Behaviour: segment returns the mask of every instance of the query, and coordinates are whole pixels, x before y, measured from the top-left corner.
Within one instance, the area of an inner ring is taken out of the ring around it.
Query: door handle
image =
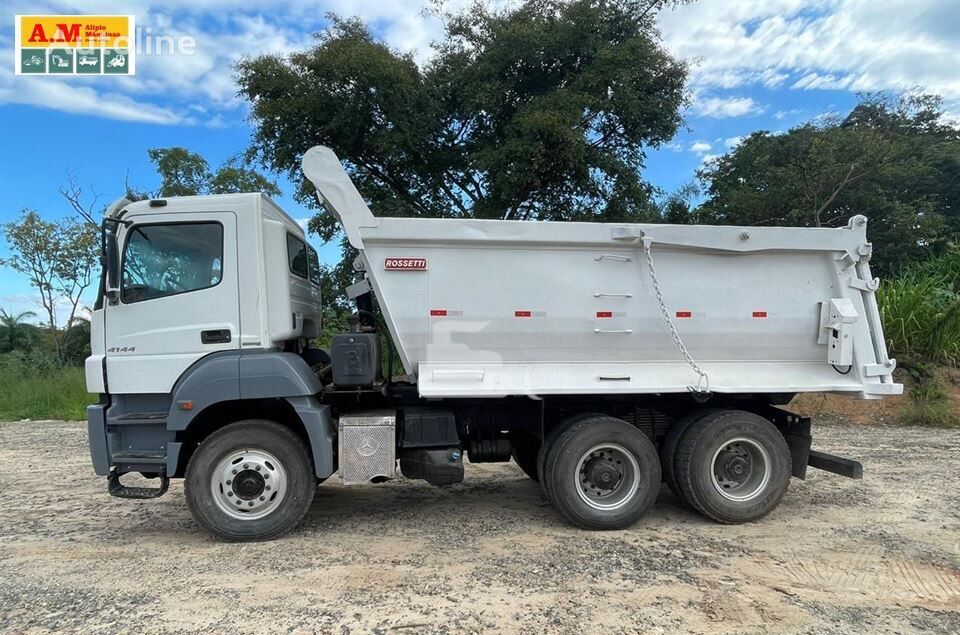
[[[215,329],[213,330],[205,330],[201,331],[201,343],[204,344],[227,343],[231,342],[231,333],[230,329]]]

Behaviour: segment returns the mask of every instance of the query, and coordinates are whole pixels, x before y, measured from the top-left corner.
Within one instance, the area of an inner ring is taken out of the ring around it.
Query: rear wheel
[[[553,446],[548,452],[544,467],[544,476],[553,503],[571,522],[583,528],[597,530],[620,529],[631,525],[650,508],[655,501],[660,487],[660,466],[656,450],[648,438],[635,427],[622,420],[603,415],[582,419],[566,427],[553,441]]]
[[[574,414],[570,416],[555,426],[545,435],[538,451],[537,460],[537,469],[538,479],[544,494],[548,501],[552,502],[551,495],[549,489],[549,483],[545,477],[545,468],[549,452],[555,445],[555,441],[564,430],[582,420],[593,417],[604,416],[599,413],[590,412]]]
[[[776,427],[764,418],[748,412],[728,410],[713,413],[696,421],[681,438],[675,459],[677,481],[685,499],[701,513],[722,523],[733,524],[756,520],[771,512],[779,503],[787,489],[791,473],[791,456],[785,440]]]
[[[195,520],[211,533],[228,540],[268,540],[287,532],[300,522],[309,508],[317,486],[307,449],[302,440],[289,429],[272,421],[248,420],[231,424],[215,432],[202,442],[191,458],[186,471],[185,492],[188,505]]]
[[[667,434],[660,451],[660,459],[663,478],[672,492],[681,500],[685,500],[677,481],[675,465],[675,457],[678,446],[686,431],[699,420],[716,412],[716,409],[700,409],[688,413],[673,423]]]

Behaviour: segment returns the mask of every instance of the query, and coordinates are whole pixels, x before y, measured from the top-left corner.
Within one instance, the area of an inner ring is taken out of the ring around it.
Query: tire
[[[302,440],[288,428],[268,420],[245,420],[228,425],[213,433],[200,444],[188,463],[185,481],[186,499],[193,518],[209,532],[227,541],[261,541],[276,538],[296,526],[307,513],[315,493],[317,481],[307,449]]]
[[[591,530],[606,530],[621,529],[632,525],[653,505],[659,492],[661,481],[659,458],[653,444],[640,430],[624,421],[607,415],[586,417],[566,427],[554,441],[545,461],[544,474],[553,503],[566,518],[579,527]]]
[[[538,463],[538,457],[541,444],[537,438],[531,435],[527,435],[513,440],[512,457],[514,461],[527,476],[535,482],[539,482]]]
[[[591,413],[580,413],[572,415],[565,419],[555,426],[546,434],[538,452],[537,459],[537,470],[538,478],[536,479],[540,484],[545,497],[549,502],[553,503],[549,490],[549,484],[544,474],[547,457],[553,447],[555,441],[564,430],[581,420],[592,417],[604,416],[600,413],[589,412]]]
[[[675,458],[677,482],[686,501],[695,509],[706,516],[724,524],[735,524],[754,521],[770,513],[779,503],[787,490],[791,473],[791,456],[786,441],[774,425],[760,416],[745,411],[723,410],[697,420],[681,438]]]
[[[700,419],[715,413],[717,409],[700,409],[688,413],[679,419],[670,427],[660,451],[660,460],[663,479],[676,497],[682,501],[686,501],[677,481],[675,463],[675,459],[677,448],[685,432]]]

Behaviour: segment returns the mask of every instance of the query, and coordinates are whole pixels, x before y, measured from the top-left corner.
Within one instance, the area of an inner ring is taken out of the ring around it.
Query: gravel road
[[[794,480],[783,503],[770,517],[752,525],[729,527],[710,523],[684,507],[665,488],[654,510],[629,530],[594,534],[569,527],[543,500],[538,486],[512,464],[468,465],[465,484],[440,490],[419,482],[399,480],[383,485],[346,488],[328,482],[320,487],[312,509],[300,529],[275,543],[221,544],[206,536],[191,520],[178,481],[167,496],[150,502],[112,499],[88,462],[84,424],[55,422],[0,423],[0,632],[171,633],[594,633],[939,633],[960,634],[960,431],[851,426],[819,426],[814,447],[861,459],[865,480],[857,482],[814,470],[806,482]]]

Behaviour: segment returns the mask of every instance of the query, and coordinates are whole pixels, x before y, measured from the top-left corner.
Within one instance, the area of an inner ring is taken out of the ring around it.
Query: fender
[[[207,408],[220,402],[250,399],[268,399],[283,398],[294,408],[307,432],[317,476],[324,479],[334,472],[333,446],[334,428],[330,407],[320,403],[316,396],[322,390],[322,385],[307,363],[296,354],[272,351],[259,350],[255,351],[227,351],[206,356],[190,367],[177,382],[172,392],[172,401],[166,428],[171,431],[184,431],[196,417]],[[178,406],[185,402],[192,402],[192,407],[187,411]]]

